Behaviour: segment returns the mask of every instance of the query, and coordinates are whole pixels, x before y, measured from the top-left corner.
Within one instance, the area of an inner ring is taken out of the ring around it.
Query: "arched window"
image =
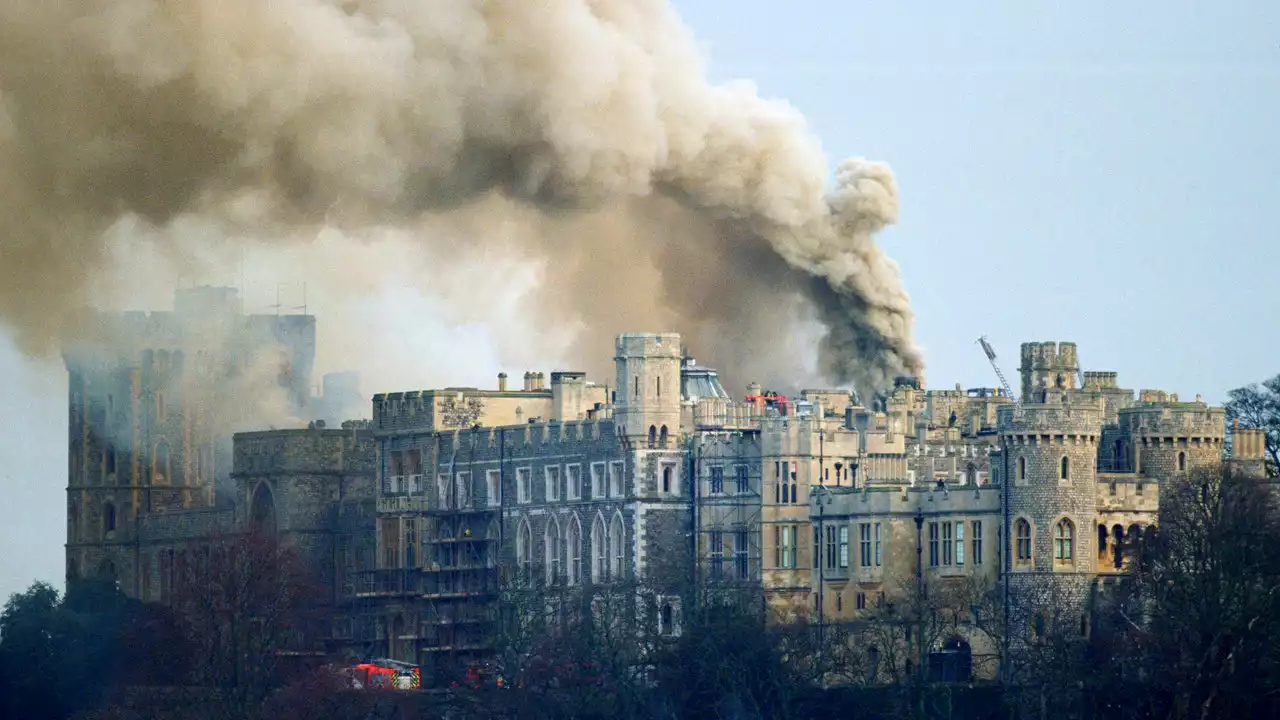
[[[105,504],[103,511],[103,524],[104,532],[110,533],[116,530],[116,511],[115,506],[109,502]]]
[[[1107,527],[1104,525],[1099,525],[1097,529],[1098,536],[1097,541],[1097,545],[1098,557],[1100,560],[1105,559],[1108,549],[1107,543],[1109,535]]]
[[[581,581],[581,550],[582,540],[580,523],[575,515],[570,521],[566,538],[566,577],[568,585],[578,585]]]
[[[668,439],[669,433],[667,425],[663,425],[660,430],[659,441],[659,446],[665,448],[668,446]]]
[[[1178,453],[1178,472],[1186,472],[1186,454],[1184,451]]]
[[[662,493],[668,493],[672,492],[672,467],[668,465],[663,467],[662,474]]]
[[[664,602],[661,607],[660,612],[660,634],[671,634],[673,631],[673,625],[674,615],[672,605],[668,602]]]
[[[274,533],[276,529],[276,514],[273,495],[267,483],[262,481],[254,490],[250,507],[250,517],[253,524],[258,528],[269,533]]]
[[[1028,521],[1020,518],[1016,521],[1015,526],[1016,552],[1015,557],[1018,562],[1025,563],[1031,561],[1031,529]]]
[[[1026,457],[1018,457],[1018,481],[1026,481]]]
[[[1060,480],[1068,480],[1069,478],[1070,463],[1068,456],[1062,456],[1060,463]]]
[[[1112,528],[1111,535],[1112,548],[1114,557],[1113,562],[1116,569],[1122,568],[1123,562],[1123,557],[1125,536],[1124,527],[1118,524]]]
[[[656,427],[651,425],[648,431],[648,447],[652,448],[655,447],[656,443],[657,430]]]
[[[1055,548],[1055,561],[1062,563],[1069,563],[1073,562],[1074,538],[1074,525],[1069,519],[1065,518],[1058,522],[1055,528],[1054,542]]]
[[[607,571],[608,555],[608,540],[606,536],[605,524],[601,516],[597,515],[592,525],[590,543],[591,541],[591,579],[593,583],[601,583],[605,581]]]
[[[518,570],[523,580],[527,582],[529,577],[532,560],[532,541],[531,530],[527,518],[521,520],[516,539],[516,557]]]
[[[561,555],[562,551],[560,531],[557,520],[553,517],[548,520],[544,536],[544,555],[546,559],[546,576],[547,584],[554,584],[560,576]]]
[[[623,579],[626,550],[624,542],[624,532],[621,515],[616,513],[611,522],[610,530],[609,547],[612,554],[612,565],[610,569],[610,577],[616,581]]]

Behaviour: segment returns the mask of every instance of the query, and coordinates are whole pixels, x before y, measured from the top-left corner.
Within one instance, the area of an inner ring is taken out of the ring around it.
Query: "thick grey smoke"
[[[886,166],[860,161],[842,163],[829,195],[824,157],[799,116],[784,104],[762,100],[747,85],[710,86],[689,34],[663,0],[185,0],[7,0],[0,7],[0,316],[32,351],[79,332],[87,291],[114,260],[104,232],[133,216],[161,228],[194,218],[236,234],[287,241],[313,237],[324,223],[357,240],[377,228],[400,228],[431,250],[435,273],[489,245],[549,261],[534,299],[537,322],[582,322],[584,354],[598,355],[612,333],[630,329],[680,329],[704,357],[765,378],[800,352],[787,344],[795,321],[815,317],[826,327],[818,368],[825,379],[879,389],[899,373],[921,373],[922,362],[911,338],[912,314],[895,265],[877,247],[872,234],[897,217],[896,185]],[[463,303],[484,303],[483,286]]]

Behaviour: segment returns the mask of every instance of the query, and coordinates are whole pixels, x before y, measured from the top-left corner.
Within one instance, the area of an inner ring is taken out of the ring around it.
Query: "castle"
[[[847,390],[809,389],[790,399],[751,385],[742,401],[727,393],[715,370],[696,364],[675,334],[624,333],[615,340],[615,377],[595,383],[579,372],[525,373],[518,389],[500,374],[494,389],[450,388],[376,395],[370,421],[235,433],[230,468],[219,450],[230,434],[210,405],[238,401],[225,393],[226,370],[256,353],[273,358],[273,381],[299,418],[307,415],[315,320],[307,316],[242,316],[224,290],[201,289],[221,310],[216,343],[190,329],[211,325],[193,297],[180,293],[175,314],[123,317],[132,333],[126,352],[69,355],[72,459],[68,487],[67,573],[110,573],[130,595],[163,602],[174,563],[206,534],[260,522],[300,548],[324,583],[338,616],[328,647],[357,655],[377,654],[419,663],[426,678],[491,654],[493,610],[504,584],[512,581],[567,588],[642,582],[653,590],[651,611],[662,633],[679,634],[685,578],[759,590],[774,622],[854,623],[928,584],[1006,580],[1006,604],[1015,603],[1035,634],[1052,621],[1089,630],[1088,598],[1122,567],[1124,542],[1156,522],[1162,483],[1226,458],[1224,410],[1157,391],[1121,389],[1114,372],[1081,372],[1072,343],[1029,343],[1022,345],[1019,398],[995,388],[924,390],[915,378],[902,378],[869,408]],[[1260,466],[1262,452],[1257,430],[1233,432],[1233,462]],[[961,636],[964,652],[999,658],[1003,649]]]

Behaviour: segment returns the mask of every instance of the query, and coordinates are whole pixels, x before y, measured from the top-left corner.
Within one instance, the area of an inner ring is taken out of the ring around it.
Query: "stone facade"
[[[166,567],[201,538],[256,523],[271,526],[301,551],[327,589],[320,601],[341,609],[332,640],[352,657],[391,657],[420,663],[426,677],[451,674],[493,652],[497,600],[512,590],[639,585],[650,591],[668,631],[677,628],[680,594],[703,582],[761,590],[773,622],[816,621],[854,625],[926,588],[1005,583],[1005,613],[1029,637],[1058,622],[1088,632],[1088,599],[1099,577],[1118,571],[1124,541],[1155,522],[1163,483],[1224,459],[1224,412],[1156,391],[1124,391],[1113,372],[1080,372],[1074,344],[1030,343],[1023,345],[1020,399],[989,388],[926,391],[916,378],[901,378],[868,408],[850,391],[814,388],[792,399],[751,384],[742,402],[725,391],[715,370],[695,364],[674,334],[623,334],[616,339],[613,385],[592,383],[581,372],[526,372],[518,390],[501,374],[496,389],[450,388],[375,395],[369,424],[239,433],[234,439],[234,468],[219,455],[221,425],[197,421],[230,400],[185,367],[221,362],[182,336],[183,322],[161,318],[141,346],[174,348],[125,352],[108,360],[71,355],[72,464],[68,492],[68,568],[107,568],[136,597],[163,599]],[[299,355],[285,367],[310,373],[311,320],[243,320]],[[1261,463],[1260,441],[1239,430],[1238,463]],[[228,354],[239,363],[261,335],[247,331]],[[285,371],[272,381],[300,404],[295,375]],[[1004,652],[968,635],[955,641],[989,657]],[[190,296],[177,304],[194,314]]]

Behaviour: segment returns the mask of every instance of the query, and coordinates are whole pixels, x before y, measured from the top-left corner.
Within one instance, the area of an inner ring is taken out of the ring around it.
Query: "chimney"
[[[533,373],[526,371],[523,376],[523,391],[530,391],[532,388],[532,381]]]
[[[545,376],[543,372],[539,371],[535,373],[535,389],[540,390],[545,389]]]
[[[504,372],[500,372],[498,375],[498,392],[507,392],[507,381],[508,375]]]

